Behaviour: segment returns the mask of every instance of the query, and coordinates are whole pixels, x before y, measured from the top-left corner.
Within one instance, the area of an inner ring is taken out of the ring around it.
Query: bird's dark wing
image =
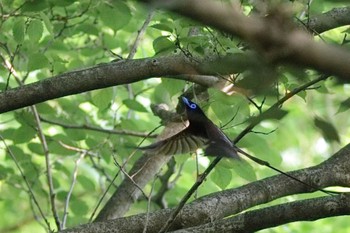
[[[186,128],[186,129],[171,137],[157,142],[144,147],[139,147],[139,149],[143,150],[147,153],[152,154],[172,155],[179,154],[183,154],[191,152],[195,152],[199,148],[201,148],[208,144],[208,138],[203,137],[193,134],[191,127]]]

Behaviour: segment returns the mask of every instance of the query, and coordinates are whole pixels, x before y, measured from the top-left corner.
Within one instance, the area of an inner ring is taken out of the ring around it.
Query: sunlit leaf
[[[160,24],[155,24],[150,26],[150,27],[163,31],[172,32],[173,30],[172,28],[165,24],[159,23]]]
[[[35,137],[36,133],[37,133],[36,130],[31,127],[27,125],[23,125],[17,129],[16,130],[14,133],[12,140],[17,144],[22,143],[28,142]]]
[[[13,36],[15,41],[20,44],[21,43],[23,42],[24,38],[25,24],[25,20],[22,18],[18,18],[15,23],[12,30]]]
[[[142,104],[137,101],[133,99],[125,99],[124,101],[123,99],[123,104],[125,104],[129,109],[134,110],[140,112],[148,112],[148,111]]]
[[[39,20],[32,20],[29,25],[27,30],[27,34],[28,34],[30,40],[35,43],[35,42],[39,41],[42,36],[43,32],[43,25],[41,21]]]
[[[100,111],[101,111],[109,107],[110,106],[113,99],[114,93],[112,88],[105,88],[107,89],[99,90],[98,90],[91,92],[92,103],[97,107],[98,107]]]
[[[280,108],[272,108],[267,111],[264,112],[260,115],[256,117],[252,117],[249,121],[254,122],[260,122],[262,121],[271,119],[278,120],[282,119],[283,117],[287,115],[288,111]]]
[[[219,165],[227,169],[231,169],[239,176],[244,179],[248,181],[255,181],[257,178],[254,169],[246,160],[240,159],[234,159],[224,158],[220,163]]]
[[[23,3],[23,7],[20,8],[22,12],[37,12],[44,11],[48,6],[48,2],[43,0],[35,0],[31,1],[26,1],[24,5]]]
[[[70,204],[70,208],[73,214],[80,216],[83,215],[87,214],[89,210],[89,208],[86,202],[78,198],[72,198]]]
[[[212,173],[210,177],[212,181],[222,189],[225,189],[228,185],[230,182],[232,178],[232,170],[224,168],[225,167],[216,167]]]
[[[89,178],[83,175],[79,175],[77,178],[77,181],[82,185],[85,190],[95,190],[95,183],[90,179],[92,178]]]
[[[43,21],[48,32],[52,35],[53,35],[53,27],[50,20],[47,15],[42,12],[39,13],[41,18]]]
[[[36,143],[32,142],[27,145],[30,151],[31,151],[39,155],[44,155],[43,147],[40,143]]]
[[[49,62],[45,55],[41,53],[37,53],[29,56],[27,68],[28,68],[28,71],[31,71],[43,68],[47,68],[49,64]]]
[[[168,37],[169,36],[162,36],[160,37],[159,37],[153,41],[153,48],[156,54],[166,51],[173,50],[175,49],[175,47],[174,43],[169,40]]]

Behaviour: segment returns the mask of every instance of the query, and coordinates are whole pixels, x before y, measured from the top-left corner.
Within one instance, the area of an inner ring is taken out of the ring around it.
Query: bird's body
[[[205,155],[212,156],[226,157],[230,158],[239,159],[238,152],[257,163],[270,168],[306,186],[330,195],[334,194],[338,194],[338,192],[323,190],[311,184],[309,184],[286,173],[272,166],[267,162],[249,154],[235,146],[223,132],[209,119],[206,116],[199,106],[185,97],[181,97],[185,107],[187,116],[189,123],[188,127],[173,136],[144,147],[139,148],[146,151],[146,153],[168,155],[182,154],[195,151],[199,148],[203,148],[205,152]]]
[[[158,153],[168,155],[182,154],[195,151],[199,148],[203,148],[205,152],[205,155],[238,158],[236,148],[224,133],[209,119],[206,116],[199,106],[185,97],[181,97],[185,107],[187,116],[189,123],[188,127],[171,137],[141,148],[148,153]]]

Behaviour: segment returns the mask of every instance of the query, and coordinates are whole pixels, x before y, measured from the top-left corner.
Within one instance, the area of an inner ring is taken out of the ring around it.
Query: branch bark
[[[257,210],[249,211],[234,217],[229,218],[209,223],[199,226],[180,230],[172,231],[178,233],[225,232],[237,233],[252,232],[278,226],[292,222],[301,221],[313,221],[324,218],[345,215],[350,215],[350,195],[336,195],[338,196],[315,198],[278,205]]]
[[[237,214],[251,207],[270,202],[279,198],[294,194],[312,192],[314,191],[303,185],[282,175],[278,175],[251,183],[235,189],[230,189],[208,195],[200,198],[186,205],[175,220],[170,230],[175,230],[184,229],[209,223],[215,224],[215,222],[231,215]],[[304,202],[287,203],[276,207],[270,207],[257,212],[244,213],[230,220],[242,223],[242,219],[253,219],[257,225],[253,226],[246,221],[243,229],[242,224],[238,225],[244,230],[240,232],[249,232],[249,229],[260,229],[286,223],[291,221],[316,219],[346,214],[350,214],[349,204],[339,206],[339,204],[349,200],[349,196],[338,196],[325,197]],[[350,180],[350,163],[349,159],[350,153],[350,143],[342,149],[324,162],[316,166],[291,172],[289,174],[303,181],[322,188],[333,186],[349,186]],[[109,232],[142,232],[146,222],[147,213],[133,216],[89,224],[66,230],[61,232],[105,232],[107,228]],[[147,232],[158,232],[166,221],[173,209],[165,209],[149,213],[148,217]],[[299,218],[295,213],[290,212],[283,212],[279,219],[267,221],[259,221],[257,220],[267,218],[266,213],[275,210],[270,208],[288,209],[290,206],[296,208],[302,204],[309,204],[298,211],[302,211],[310,207],[310,209],[315,208],[316,213],[312,218],[309,213],[301,214]],[[226,225],[231,224],[232,229],[237,228],[237,224],[225,223]],[[319,211],[323,208],[328,211]],[[318,203],[317,206],[312,206]]]
[[[287,18],[288,12],[282,8],[278,9],[274,12],[270,12],[269,16],[264,18],[252,15],[248,17],[243,14],[238,6],[210,0],[175,0],[161,1],[143,0],[143,2],[155,5],[172,11],[198,21],[206,25],[212,26],[218,29],[236,36],[251,44],[255,49],[265,56],[268,61],[278,64],[284,64],[295,65],[299,67],[312,68],[326,73],[335,75],[347,82],[350,80],[350,66],[348,66],[350,59],[350,52],[346,49],[314,41],[310,34],[300,29],[292,23],[291,17]]]

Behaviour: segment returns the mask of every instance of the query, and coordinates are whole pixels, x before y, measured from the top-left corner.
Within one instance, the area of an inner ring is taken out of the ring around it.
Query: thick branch
[[[238,233],[247,232],[255,232],[264,229],[274,227],[292,222],[301,221],[313,221],[324,218],[345,215],[350,215],[350,195],[336,195],[338,196],[316,198],[288,203],[246,212],[237,216],[221,220],[195,227],[181,230],[173,231],[179,233],[224,232]]]
[[[306,22],[306,25],[310,31],[315,32],[318,34],[322,33],[329,30],[342,26],[349,25],[350,23],[350,7],[346,7],[342,8],[335,8],[325,13],[311,17],[309,21]]]
[[[238,37],[248,42],[264,55],[267,60],[277,63],[283,63],[316,69],[320,71],[338,76],[348,82],[350,79],[350,66],[348,65],[350,60],[350,52],[342,48],[314,41],[311,35],[295,26],[292,25],[292,21],[286,17],[286,12],[271,12],[269,17],[262,18],[257,16],[253,16],[247,17],[240,11],[239,7],[217,1],[207,0],[179,0],[157,1],[144,0],[144,2],[151,3],[155,3],[159,6],[166,8],[180,14],[199,21],[206,25],[212,26]]]
[[[262,180],[251,183],[235,189],[231,189],[216,193],[200,198],[184,207],[174,222],[171,229],[174,230],[197,226],[227,217],[241,212],[249,208],[289,195],[315,191],[283,175],[277,175]],[[332,186],[348,186],[350,182],[350,163],[349,159],[350,153],[350,143],[326,161],[316,166],[291,172],[289,174],[303,181],[322,188]],[[145,225],[146,218],[146,214],[141,214],[123,218],[103,222],[98,222],[91,224],[83,225],[79,227],[67,230],[62,232],[102,232],[108,228],[110,232],[142,232]],[[158,232],[165,222],[172,211],[171,208],[149,213],[148,232]],[[324,213],[323,217],[328,217],[330,213]]]
[[[92,90],[135,82],[150,78],[171,75],[182,75],[177,77],[179,79],[196,82],[205,85],[211,85],[218,81],[218,79],[214,80],[211,75],[209,82],[207,78],[199,79],[197,75],[205,64],[201,64],[191,61],[182,55],[177,55],[168,57],[139,59],[133,60],[126,60],[98,65],[93,67],[66,73],[50,78],[30,84],[19,87],[0,93],[0,113],[6,112],[60,97],[76,94]],[[211,74],[216,73],[213,70]]]

